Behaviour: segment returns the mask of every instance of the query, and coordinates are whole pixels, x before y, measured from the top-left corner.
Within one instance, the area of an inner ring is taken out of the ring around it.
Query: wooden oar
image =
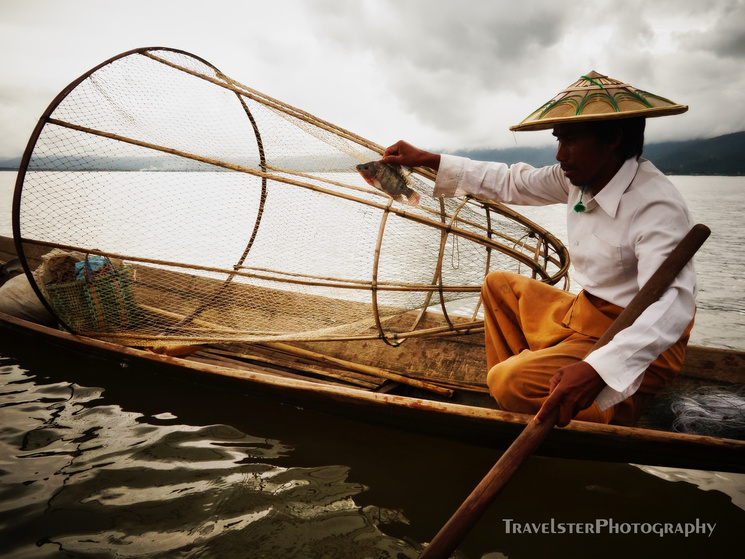
[[[539,425],[533,419],[500,458],[489,472],[443,527],[421,554],[419,559],[435,559],[449,557],[510,478],[520,466],[543,440],[554,426],[558,418],[559,409],[555,408]],[[704,225],[696,224],[632,300],[593,347],[593,351],[606,344],[619,332],[632,324],[645,309],[661,297],[683,268],[710,235],[710,229]]]

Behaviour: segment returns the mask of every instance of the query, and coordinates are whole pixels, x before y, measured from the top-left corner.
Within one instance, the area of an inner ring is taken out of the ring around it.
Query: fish
[[[407,203],[412,206],[418,206],[421,196],[409,186],[410,182],[399,164],[384,163],[383,161],[373,161],[357,165],[356,169],[368,184],[385,193],[395,200],[402,203]]]

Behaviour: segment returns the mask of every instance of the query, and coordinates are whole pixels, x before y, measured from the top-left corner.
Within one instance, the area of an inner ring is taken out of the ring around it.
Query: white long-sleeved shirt
[[[682,196],[669,179],[645,159],[629,159],[596,197],[586,188],[582,200],[587,210],[579,213],[572,209],[581,196],[580,189],[566,179],[559,165],[537,168],[521,163],[510,166],[500,163],[475,161],[450,155],[442,155],[433,196],[460,196],[468,194],[514,205],[534,205],[567,204],[568,247],[575,270],[574,279],[589,293],[621,307],[625,307],[692,227],[693,222]],[[596,399],[603,410],[622,401],[635,392],[641,384],[644,372],[653,361],[680,338],[695,314],[696,275],[691,261],[660,299],[646,309],[633,325],[616,335],[611,342],[584,358],[598,373],[607,385]]]

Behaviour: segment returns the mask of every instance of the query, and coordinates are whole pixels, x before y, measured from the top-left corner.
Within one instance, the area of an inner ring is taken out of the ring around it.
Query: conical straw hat
[[[510,127],[510,131],[551,129],[556,123],[577,122],[637,117],[655,117],[682,113],[688,110],[688,106],[676,104],[668,99],[658,96],[592,71],[562,91],[551,100],[539,108],[517,125]]]

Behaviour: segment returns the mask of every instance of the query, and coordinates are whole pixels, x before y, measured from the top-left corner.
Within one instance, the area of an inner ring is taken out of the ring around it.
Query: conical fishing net
[[[238,340],[253,341],[382,338],[393,344],[409,335],[439,335],[477,330],[479,290],[486,273],[496,269],[518,272],[554,283],[565,277],[568,266],[565,248],[552,235],[503,206],[470,199],[432,199],[433,175],[425,169],[415,169],[408,179],[422,198],[417,207],[396,201],[367,184],[354,167],[360,163],[381,159],[382,147],[235,82],[197,56],[168,48],[137,49],[110,59],[74,81],[51,103],[30,139],[18,177],[13,210],[15,243],[33,284],[63,327],[80,334],[139,347]],[[412,320],[390,320],[405,314]]]

